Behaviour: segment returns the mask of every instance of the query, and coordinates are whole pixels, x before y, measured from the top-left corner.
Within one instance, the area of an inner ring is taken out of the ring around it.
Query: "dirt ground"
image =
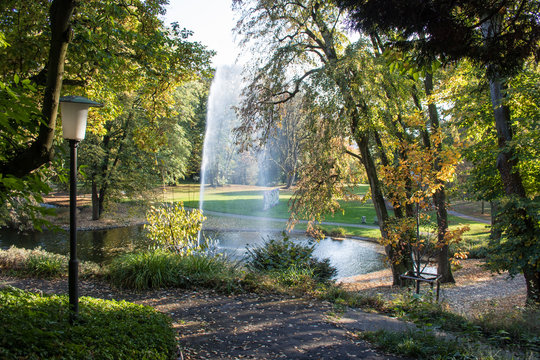
[[[456,284],[441,284],[440,297],[441,304],[448,310],[470,318],[489,311],[508,309],[518,306],[524,306],[526,298],[526,285],[523,276],[509,277],[507,273],[499,274],[492,273],[484,268],[481,260],[472,259],[461,261],[460,266],[453,272]],[[373,295],[378,295],[388,299],[395,295],[409,290],[391,286],[392,282],[391,270],[387,269],[367,274],[341,279],[340,281],[346,289]],[[421,292],[429,291],[428,285],[422,285]]]

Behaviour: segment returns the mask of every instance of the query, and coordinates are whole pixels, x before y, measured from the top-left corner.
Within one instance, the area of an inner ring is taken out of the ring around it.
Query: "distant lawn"
[[[289,201],[293,194],[292,190],[286,190],[280,189],[280,201],[276,206],[268,210],[263,210],[263,192],[265,188],[253,186],[233,185],[213,188],[205,187],[204,210],[234,214],[283,219],[289,219]],[[334,214],[328,214],[323,221],[347,224],[362,224],[362,217],[366,216],[366,225],[373,225],[376,218],[376,213],[370,200],[364,202],[358,201],[347,201],[339,200],[343,211],[339,211]],[[199,184],[182,184],[174,187],[168,187],[163,196],[166,201],[183,201],[186,207],[199,208]],[[449,216],[450,229],[465,225],[471,226],[471,231],[466,234],[467,243],[475,244],[479,243],[483,244],[487,239],[489,231],[485,224],[453,216]],[[342,226],[348,235],[376,238],[380,236],[380,230]],[[364,184],[357,187],[356,194],[363,196],[369,190],[369,186]],[[295,230],[305,230],[306,224],[296,224]],[[252,220],[246,222],[247,227],[256,227]],[[330,230],[337,226],[323,225],[323,229]],[[271,225],[274,228],[279,229],[285,226],[278,224]]]

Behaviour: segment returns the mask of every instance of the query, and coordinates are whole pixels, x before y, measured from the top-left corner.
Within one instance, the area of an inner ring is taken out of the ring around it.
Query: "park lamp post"
[[[62,124],[63,138],[69,141],[70,151],[70,255],[68,273],[68,286],[70,313],[70,323],[74,322],[78,315],[78,262],[76,249],[77,243],[76,204],[77,188],[77,147],[80,141],[84,139],[88,112],[89,107],[101,107],[104,105],[80,96],[66,96],[60,98],[62,117]]]

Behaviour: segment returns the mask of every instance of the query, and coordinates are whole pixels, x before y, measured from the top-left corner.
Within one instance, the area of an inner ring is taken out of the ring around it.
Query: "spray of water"
[[[234,142],[232,131],[237,124],[237,119],[233,107],[237,105],[240,97],[241,81],[241,67],[232,65],[218,67],[215,74],[211,87],[208,101],[205,136],[204,140],[199,201],[199,209],[204,212],[204,202],[205,188],[208,186],[215,186],[223,184],[227,176],[227,171],[226,166],[235,151]],[[200,242],[200,233],[198,241]]]

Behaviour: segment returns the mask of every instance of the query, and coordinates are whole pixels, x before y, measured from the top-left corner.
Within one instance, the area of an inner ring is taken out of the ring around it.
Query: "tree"
[[[195,181],[199,181],[202,162],[203,145],[206,125],[207,105],[210,85],[212,80],[205,78],[203,79],[190,82],[178,88],[174,95],[175,101],[178,106],[178,118],[182,123],[187,133],[187,137],[191,146],[191,152],[189,158],[186,172],[186,176]]]
[[[271,154],[270,156],[273,162],[279,169],[285,184],[286,189],[290,188],[296,181],[298,169],[300,165],[300,158],[305,146],[306,135],[305,131],[306,115],[305,106],[301,105],[302,100],[300,95],[283,104],[279,104],[280,121],[277,125],[274,136],[269,137],[268,148]]]
[[[372,145],[377,134],[379,108],[385,108],[387,103],[386,93],[378,86],[378,75],[373,64],[375,59],[366,39],[362,39],[354,46],[347,47],[348,40],[340,28],[341,14],[333,5],[319,1],[306,1],[294,3],[281,1],[271,4],[261,1],[252,1],[239,4],[243,10],[239,30],[248,44],[251,40],[263,55],[254,65],[244,92],[245,98],[240,107],[242,122],[238,129],[240,134],[244,134],[243,143],[245,148],[252,145],[254,133],[261,143],[265,141],[279,122],[278,106],[303,93],[304,98],[310,100],[306,105],[308,122],[306,126],[310,135],[308,141],[310,152],[304,159],[293,206],[293,222],[300,212],[311,219],[318,220],[323,214],[335,211],[338,207],[336,199],[352,191],[346,184],[355,184],[349,180],[356,175],[347,170],[346,153],[362,163],[370,184],[371,194],[383,239],[389,238],[387,226],[390,218],[386,205]],[[396,247],[386,245],[387,255],[392,261],[394,283],[399,284],[399,275],[410,268],[410,258],[405,251],[396,253]],[[366,72],[374,76],[366,79]]]
[[[172,104],[170,94],[179,84],[208,74],[211,54],[202,45],[188,41],[190,32],[175,25],[170,29],[165,28],[159,16],[163,14],[166,1],[91,1],[78,3],[74,13],[75,4],[67,1],[39,1],[33,7],[22,1],[11,0],[2,3],[3,17],[1,30],[6,34],[6,40],[15,44],[5,50],[6,60],[0,67],[2,75],[32,80],[36,85],[36,91],[25,97],[32,105],[23,107],[27,112],[28,120],[21,116],[11,119],[23,123],[16,129],[20,134],[15,141],[5,142],[0,163],[0,174],[4,177],[23,178],[50,160],[53,155],[58,101],[63,74],[67,78],[63,86],[69,92],[90,97],[108,104],[103,112],[89,115],[89,132],[103,137],[104,141],[112,135],[106,132],[116,127],[112,123],[124,115],[123,105],[132,103],[125,98],[136,99],[137,106],[129,108],[145,112],[149,123],[145,128],[150,130],[158,127],[153,125],[163,118],[170,118],[168,107]],[[52,36],[48,59],[41,43],[47,40],[44,34],[50,33],[45,16],[50,7]],[[150,131],[146,135],[154,134],[155,138],[146,138],[147,149],[158,144],[165,135]],[[44,94],[40,121],[36,116],[41,89]],[[64,68],[68,40],[72,40],[69,60]],[[134,119],[132,114],[123,119]],[[103,159],[101,169],[107,161]],[[124,134],[123,139],[130,139]]]
[[[22,178],[51,160],[53,155],[53,145],[58,109],[58,102],[64,74],[64,61],[66,57],[68,45],[71,40],[71,19],[75,6],[75,1],[67,0],[53,0],[50,4],[48,29],[43,27],[46,23],[41,15],[45,15],[44,7],[49,5],[49,1],[42,1],[36,6],[26,6],[18,12],[15,6],[21,2],[15,1],[2,2],[0,9],[3,14],[14,15],[4,17],[2,31],[8,44],[17,43],[16,38],[12,38],[7,30],[19,29],[13,22],[23,17],[27,21],[33,21],[32,17],[39,11],[39,16],[35,16],[41,29],[37,34],[50,33],[48,54],[42,50],[43,39],[40,35],[36,40],[42,40],[41,46],[37,46],[38,62],[47,63],[47,70],[44,76],[44,86],[41,97],[41,110],[38,115],[37,106],[28,117],[33,117],[33,121],[38,121],[40,125],[36,133],[26,137],[23,143],[12,144],[14,148],[3,156],[0,166],[0,175],[4,178],[9,177]],[[22,62],[28,60],[18,55],[19,62],[14,61],[7,64],[22,68]],[[38,65],[34,63],[33,68],[34,72]],[[12,74],[19,73],[14,69]],[[3,76],[7,75],[4,69]]]
[[[404,2],[391,0],[383,1],[360,1],[338,0],[338,6],[350,12],[353,26],[366,31],[380,30],[387,31],[398,29],[400,35],[393,43],[396,48],[414,50],[419,64],[426,64],[439,55],[443,60],[456,60],[468,58],[486,67],[486,75],[488,79],[499,151],[497,158],[497,167],[507,196],[516,200],[515,220],[522,224],[520,236],[520,228],[507,232],[517,239],[528,239],[528,234],[539,233],[539,224],[528,213],[529,206],[518,205],[530,200],[531,195],[526,192],[520,172],[520,162],[512,145],[515,129],[512,125],[510,108],[507,95],[508,77],[516,73],[531,54],[538,57],[538,43],[540,36],[539,2],[523,0],[493,1],[454,1],[440,0]],[[540,269],[534,254],[530,263],[526,262],[522,270],[528,285],[527,298],[530,303],[540,304]]]
[[[534,221],[534,207],[538,205],[537,199],[539,191],[540,175],[538,164],[538,124],[540,113],[538,109],[539,94],[537,81],[539,76],[538,65],[533,63],[527,63],[522,72],[509,81],[509,88],[512,122],[515,131],[512,144],[520,160],[520,171],[526,191],[533,196],[525,201],[516,199],[511,201],[506,198],[501,178],[496,168],[497,156],[497,133],[492,124],[491,101],[487,92],[488,84],[483,73],[486,70],[477,68],[464,61],[445,81],[448,90],[440,94],[441,100],[451,105],[446,111],[446,116],[451,117],[466,144],[465,157],[474,165],[467,177],[467,187],[469,193],[476,199],[481,199],[492,202],[492,231],[488,253],[488,263],[492,269],[498,271],[507,270],[515,276],[528,261],[532,269],[537,268],[538,241],[528,231],[522,236],[516,233],[516,224],[526,225],[525,221]],[[516,217],[512,221],[512,214]]]

